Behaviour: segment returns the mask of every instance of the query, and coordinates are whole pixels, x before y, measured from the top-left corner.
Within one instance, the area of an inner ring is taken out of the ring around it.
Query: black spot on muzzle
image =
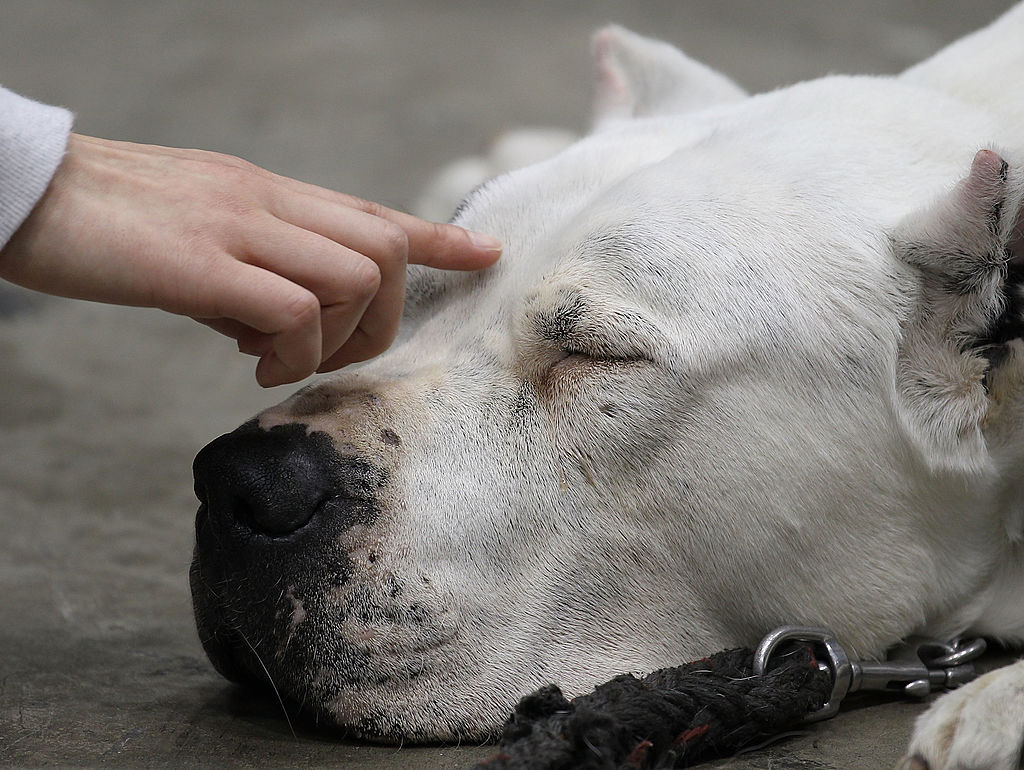
[[[334,517],[333,526],[367,523],[367,514],[384,479],[382,470],[359,458],[339,456],[326,432],[307,432],[305,425],[289,424],[263,430],[251,422],[235,431],[222,436],[205,447],[196,458],[193,466],[196,493],[207,517],[223,526],[248,528],[255,533],[273,537],[286,536],[308,525],[320,512]],[[337,515],[351,520],[338,522]]]

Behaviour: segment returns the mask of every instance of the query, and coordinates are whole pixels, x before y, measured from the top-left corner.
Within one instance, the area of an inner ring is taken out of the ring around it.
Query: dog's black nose
[[[333,512],[355,514],[354,502],[372,503],[374,494],[381,483],[380,473],[362,460],[339,456],[326,433],[308,431],[305,425],[289,424],[263,430],[252,422],[213,441],[198,454],[193,465],[196,493],[211,521],[241,526],[266,535],[280,537],[296,531],[308,524],[319,511],[329,507]]]

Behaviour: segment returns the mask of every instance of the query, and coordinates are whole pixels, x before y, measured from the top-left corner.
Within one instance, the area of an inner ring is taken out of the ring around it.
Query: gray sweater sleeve
[[[72,124],[72,114],[65,109],[40,104],[0,87],[0,248],[7,242],[43,195],[64,154]]]

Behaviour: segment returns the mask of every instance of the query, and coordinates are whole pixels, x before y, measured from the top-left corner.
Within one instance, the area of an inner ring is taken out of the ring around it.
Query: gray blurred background
[[[892,74],[993,18],[1009,1],[891,0],[760,2],[753,0],[669,0],[374,2],[4,0],[0,5],[0,83],[31,97],[72,108],[81,134],[234,153],[276,172],[408,209],[434,169],[459,156],[479,152],[502,130],[524,124],[584,129],[589,117],[589,34],[611,20],[671,41],[757,92],[831,72]],[[302,732],[294,738],[272,701],[235,689],[211,671],[194,635],[186,579],[192,539],[191,457],[204,443],[294,390],[261,391],[252,380],[252,361],[236,354],[232,343],[189,321],[146,311],[44,298],[0,287],[0,766],[331,766],[361,768],[463,768],[490,754],[488,747],[380,748]],[[717,767],[880,768],[897,759],[919,705],[896,703],[848,710],[837,719],[762,752],[711,765]]]

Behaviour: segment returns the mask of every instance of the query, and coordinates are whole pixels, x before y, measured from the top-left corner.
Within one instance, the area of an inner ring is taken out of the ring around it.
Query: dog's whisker
[[[261,667],[276,697],[293,738],[297,740],[298,736],[294,728],[289,714],[279,690],[262,658],[256,649],[246,636],[240,629],[236,628],[235,630],[248,647]]]

